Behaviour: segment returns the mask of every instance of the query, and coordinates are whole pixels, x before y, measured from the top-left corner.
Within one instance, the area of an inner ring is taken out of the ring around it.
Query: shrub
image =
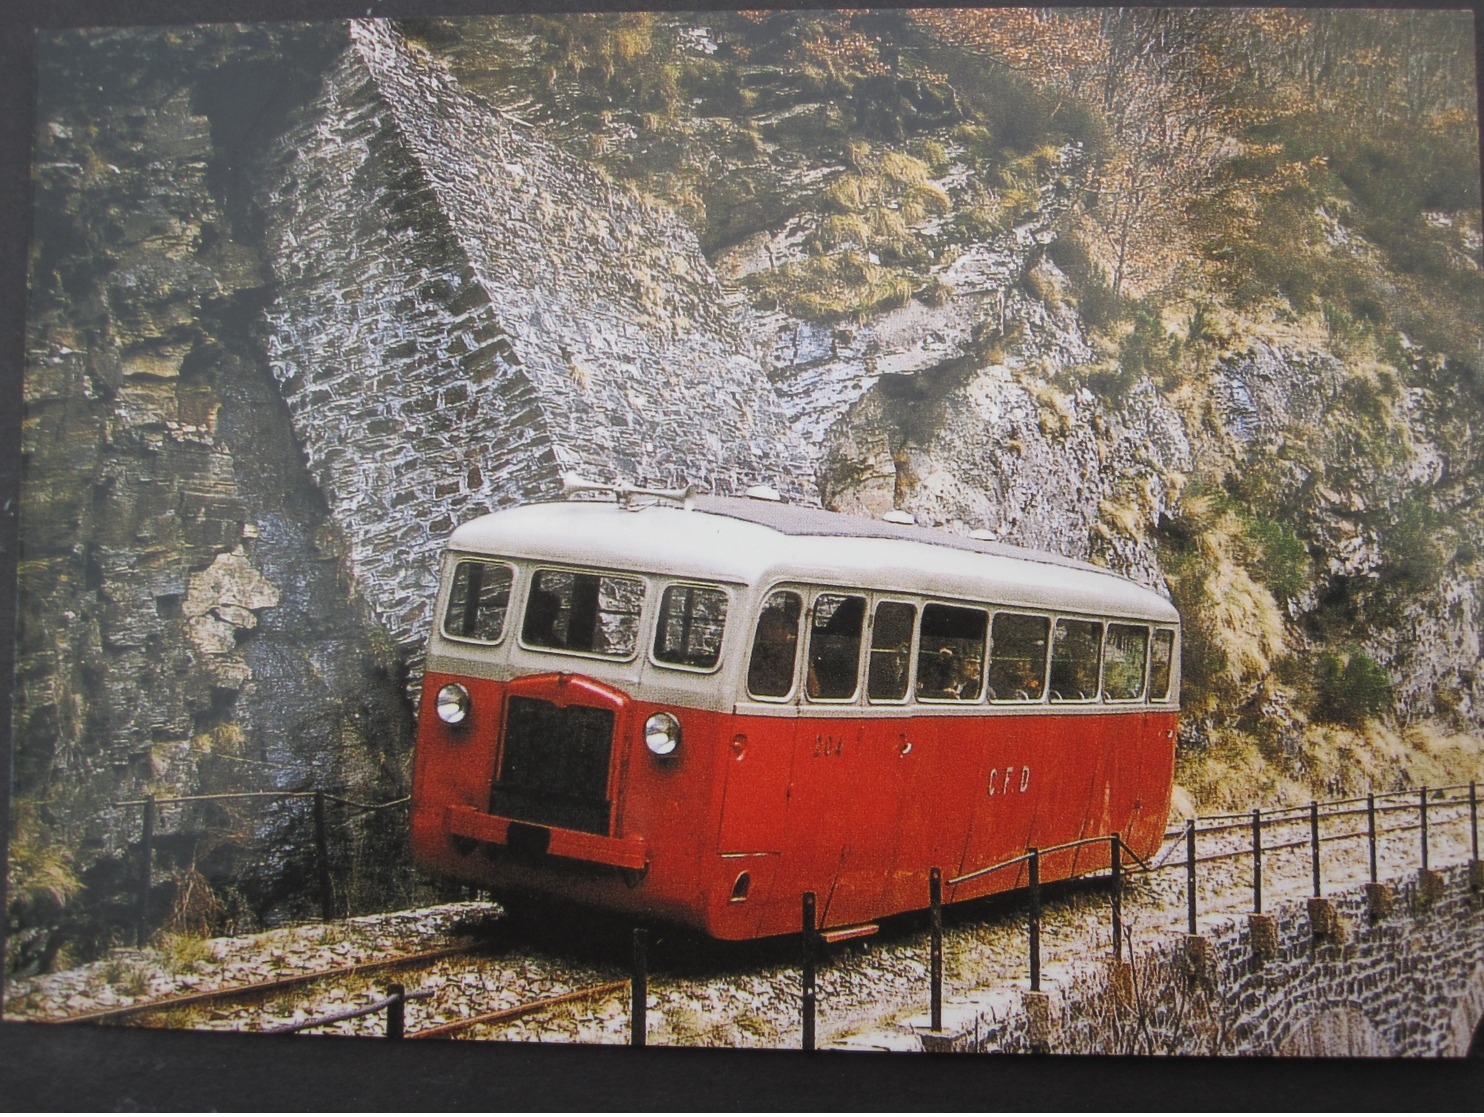
[[[1358,726],[1368,718],[1378,716],[1390,710],[1393,702],[1390,674],[1372,658],[1355,648],[1349,648],[1340,653],[1328,653],[1320,660],[1315,717],[1321,721]]]
[[[1248,517],[1244,526],[1244,535],[1252,546],[1254,569],[1261,580],[1280,598],[1294,598],[1308,586],[1311,572],[1311,561],[1306,548],[1294,532],[1282,524],[1258,515]]]

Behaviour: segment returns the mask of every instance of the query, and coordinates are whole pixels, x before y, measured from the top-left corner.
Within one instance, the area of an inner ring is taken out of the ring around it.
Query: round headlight
[[[673,755],[679,747],[681,738],[681,727],[677,718],[668,712],[659,712],[650,716],[645,723],[644,728],[645,743],[649,750],[657,756],[665,757]]]
[[[468,716],[471,706],[469,693],[465,687],[457,683],[450,683],[441,688],[437,694],[435,706],[438,717],[445,723],[451,726],[458,725],[464,722]]]

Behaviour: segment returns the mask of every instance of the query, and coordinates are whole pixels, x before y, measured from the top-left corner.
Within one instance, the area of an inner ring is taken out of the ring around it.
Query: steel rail
[[[434,1039],[443,1038],[478,1026],[509,1021],[566,1003],[594,998],[628,988],[630,984],[630,979],[621,979],[569,992],[480,1015],[461,1019],[441,1024],[408,1034],[407,1039]]]
[[[86,1013],[44,1022],[55,1024],[97,1024],[129,1017],[214,1002],[246,999],[337,977],[355,976],[423,964],[476,951],[475,944],[465,942],[431,950],[302,974],[289,975],[262,982],[198,992]]]

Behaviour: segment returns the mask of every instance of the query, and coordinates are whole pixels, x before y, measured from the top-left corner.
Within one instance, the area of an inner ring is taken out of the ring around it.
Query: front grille
[[[491,798],[491,813],[509,818],[608,836],[611,810],[607,790],[614,721],[613,710],[581,706],[558,707],[544,700],[514,696],[508,701],[503,761]]]

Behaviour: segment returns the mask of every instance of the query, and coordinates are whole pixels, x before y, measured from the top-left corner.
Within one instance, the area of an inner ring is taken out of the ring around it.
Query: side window
[[[653,651],[655,661],[665,664],[709,670],[717,665],[720,654],[727,607],[727,596],[720,588],[686,585],[670,585],[663,591]]]
[[[1143,694],[1149,632],[1147,626],[1109,623],[1104,652],[1103,681],[1103,695],[1105,699],[1119,701],[1138,700]]]
[[[989,682],[989,698],[993,701],[1039,701],[1044,695],[1050,622],[1048,617],[998,612],[993,620]]]
[[[779,590],[769,596],[760,613],[752,648],[747,684],[749,693],[755,697],[784,698],[791,692],[794,677],[802,602],[798,593]]]
[[[618,659],[631,657],[637,646],[640,613],[644,595],[644,584],[640,579],[588,572],[541,570],[535,573],[520,634],[524,643],[539,648],[573,651]]]
[[[825,593],[815,598],[811,622],[807,659],[808,667],[806,693],[810,699],[831,701],[848,700],[856,694],[859,657],[865,608],[864,596]]]
[[[1056,622],[1052,650],[1049,697],[1052,702],[1091,701],[1097,699],[1102,628],[1101,622],[1061,619]]]
[[[874,702],[897,702],[905,699],[908,687],[911,643],[916,613],[914,605],[900,602],[885,601],[878,604],[875,611],[868,667],[868,698]]]
[[[917,698],[932,701],[977,701],[982,693],[985,641],[988,625],[987,610],[930,603],[923,608],[917,670]]]
[[[1157,629],[1153,636],[1151,652],[1151,664],[1149,680],[1149,700],[1156,702],[1162,702],[1168,700],[1171,683],[1174,636],[1174,631],[1167,629]]]
[[[448,603],[443,620],[443,632],[447,636],[493,643],[501,640],[507,615],[514,569],[509,565],[474,561],[459,561],[455,567]]]

